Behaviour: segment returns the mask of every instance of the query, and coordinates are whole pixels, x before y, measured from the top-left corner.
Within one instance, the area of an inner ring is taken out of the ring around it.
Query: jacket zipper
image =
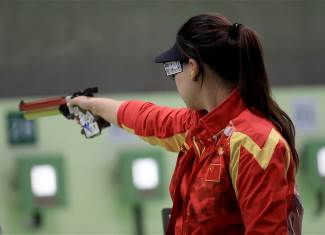
[[[189,181],[189,183],[183,204],[182,206],[183,210],[183,215],[182,213],[183,219],[182,230],[181,234],[183,235],[184,233],[184,229],[183,231],[184,225],[185,220],[186,222],[187,214],[187,205],[189,201],[190,191],[190,189],[196,178],[198,173],[204,164],[207,160],[215,151],[209,150],[206,156],[203,159],[203,154],[198,164],[193,172]],[[223,138],[223,135],[221,135],[215,146],[218,146]]]

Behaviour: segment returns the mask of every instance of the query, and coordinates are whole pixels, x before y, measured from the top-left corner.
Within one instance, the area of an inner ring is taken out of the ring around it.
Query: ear
[[[191,58],[190,57],[188,64],[189,62],[190,68],[190,72],[191,80],[196,81],[198,80],[199,71],[199,67],[197,61]]]

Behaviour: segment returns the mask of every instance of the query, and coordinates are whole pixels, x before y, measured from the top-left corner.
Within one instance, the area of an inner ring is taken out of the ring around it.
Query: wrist
[[[90,99],[89,97],[88,104],[89,109],[94,115],[99,116],[100,116],[100,101],[99,99],[101,98],[92,97]]]

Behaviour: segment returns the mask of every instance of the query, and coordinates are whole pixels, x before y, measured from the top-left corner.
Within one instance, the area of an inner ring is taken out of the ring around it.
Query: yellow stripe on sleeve
[[[179,152],[181,148],[185,141],[185,133],[179,133],[170,137],[164,138],[159,138],[155,136],[151,136],[147,137],[139,136],[141,138],[145,141],[153,145],[158,145],[163,147],[169,151],[175,152]],[[122,128],[133,134],[135,134],[133,129],[126,127],[128,126],[122,125]]]

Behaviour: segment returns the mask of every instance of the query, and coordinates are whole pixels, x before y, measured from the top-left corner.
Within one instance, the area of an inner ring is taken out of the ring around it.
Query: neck
[[[230,94],[233,91],[234,87],[232,86],[227,85],[222,79],[217,79],[213,78],[209,80],[211,82],[207,81],[206,85],[204,85],[203,90],[203,105],[204,109],[210,112],[226,99]]]

